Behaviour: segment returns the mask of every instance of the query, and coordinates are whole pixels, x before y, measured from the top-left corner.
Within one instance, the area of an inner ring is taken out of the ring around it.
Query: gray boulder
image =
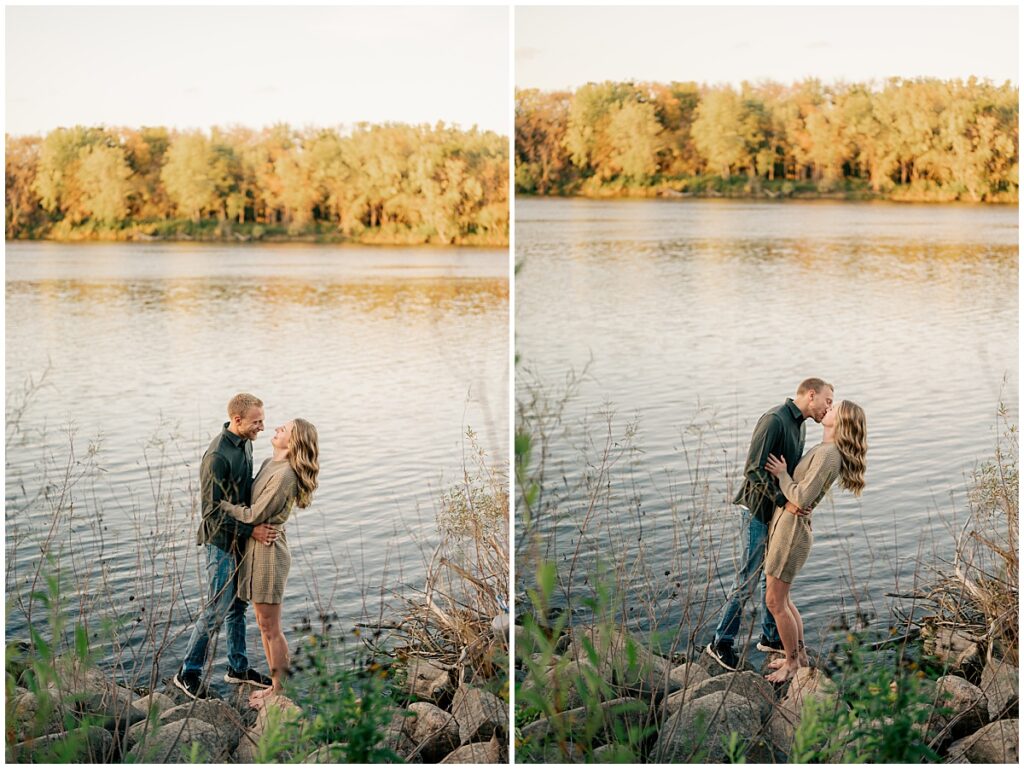
[[[161,763],[192,763],[196,761],[217,763],[226,762],[230,752],[227,744],[215,726],[195,718],[187,718],[165,725],[155,733],[148,733],[144,739],[140,739],[126,755],[126,760],[130,762]]]
[[[478,742],[465,745],[457,749],[445,757],[440,763],[445,764],[498,764],[501,760],[501,747],[496,737],[487,742]]]
[[[256,757],[258,744],[264,732],[272,720],[277,724],[297,723],[302,717],[302,711],[295,703],[283,696],[272,696],[267,701],[266,706],[259,710],[254,724],[240,735],[233,757],[236,763],[254,763]]]
[[[686,703],[717,691],[724,691],[741,696],[757,706],[760,718],[764,721],[769,715],[775,702],[774,687],[760,675],[752,671],[738,671],[719,676],[709,677],[705,680],[690,686],[686,690],[674,693],[667,698],[665,705],[667,712],[674,713]]]
[[[617,698],[600,704],[603,723],[599,739],[608,741],[616,739],[616,732],[622,730],[635,730],[641,728],[649,720],[650,712],[648,704],[636,698]],[[560,713],[552,718],[541,718],[523,727],[519,732],[523,742],[539,745],[550,738],[573,734],[578,731],[591,715],[591,710],[585,706]]]
[[[200,720],[213,726],[228,747],[229,752],[235,750],[244,731],[245,727],[238,712],[222,700],[197,700],[189,703],[173,707],[160,714],[156,719],[157,730],[150,725],[146,730],[147,723],[136,724],[129,731],[129,742],[133,744],[145,733],[157,731],[169,724],[188,718]]]
[[[664,722],[653,747],[653,760],[659,763],[687,763],[697,761],[704,763],[724,763],[730,758],[722,742],[734,732],[738,733],[743,740],[741,751],[748,763],[767,763],[772,761],[773,753],[770,746],[761,736],[761,720],[759,707],[741,696],[720,690],[688,702],[681,707]]]
[[[959,676],[948,675],[940,678],[935,682],[932,702],[935,708],[927,723],[927,731],[930,737],[945,732],[947,740],[958,739],[974,733],[988,722],[988,704],[987,699],[981,689]],[[948,709],[951,713],[945,714],[938,709]]]
[[[698,663],[692,662],[678,665],[671,670],[668,677],[683,690],[709,680],[712,676]]]
[[[1009,715],[1016,715],[1018,711],[1019,693],[1019,669],[1007,661],[996,657],[990,657],[983,668],[980,687],[987,697],[989,719],[994,721]]]
[[[547,700],[555,703],[559,710],[564,711],[583,706],[588,688],[586,684],[588,677],[598,675],[597,669],[586,660],[572,661],[549,668],[546,679],[547,687],[543,694]]]
[[[406,732],[416,747],[417,754],[406,758],[427,763],[436,763],[460,746],[460,737],[459,724],[453,715],[430,703],[423,702],[409,704],[408,709],[414,713],[411,725],[407,719],[405,726]]]
[[[31,736],[37,736],[62,732],[65,728],[63,712],[50,692],[44,690],[42,698],[30,691],[19,688],[18,692],[7,703],[9,723],[13,719],[15,741],[21,741]]]
[[[176,704],[174,700],[165,694],[158,692],[152,692],[151,694],[140,697],[133,701],[134,706],[148,715],[154,711],[158,714],[162,713],[175,707]]]
[[[416,658],[409,658],[407,665],[407,681],[406,686],[409,693],[420,699],[436,703],[453,691],[449,675],[447,670],[427,660]]]
[[[848,710],[849,706],[841,700],[834,684],[822,671],[816,668],[800,668],[790,681],[785,697],[775,705],[767,723],[768,736],[773,745],[788,756],[792,752],[794,734],[801,721],[805,702],[813,700],[818,707],[830,710],[838,708]]]
[[[70,762],[77,763],[108,763],[112,760],[114,749],[113,738],[109,732],[97,726],[88,726],[46,735],[16,744],[13,749],[10,763]]]
[[[620,627],[597,625],[574,628],[572,641],[564,656],[577,661],[589,661],[586,644],[592,644],[598,659],[598,673],[605,680],[631,693],[642,694],[666,693],[677,690],[678,686],[670,677],[672,666],[669,661],[650,652],[646,645]]]
[[[507,731],[508,717],[508,707],[506,703],[494,695],[479,688],[463,685],[456,691],[452,704],[451,712],[458,723],[461,744],[486,740],[495,734],[503,734]]]
[[[961,762],[991,764],[1019,764],[1019,719],[1006,719],[992,722],[966,738],[954,742],[948,749],[948,762]]]

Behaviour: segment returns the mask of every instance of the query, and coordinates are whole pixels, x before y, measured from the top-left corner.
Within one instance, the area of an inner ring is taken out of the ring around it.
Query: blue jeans
[[[206,551],[209,594],[204,608],[196,622],[186,653],[182,670],[202,672],[206,664],[207,652],[211,637],[215,636],[226,619],[227,625],[227,640],[228,664],[233,670],[244,671],[250,669],[246,653],[246,639],[245,616],[247,604],[237,598],[237,558],[214,545],[206,544]]]
[[[755,587],[760,590],[762,617],[762,634],[770,641],[779,641],[778,630],[774,618],[768,610],[765,600],[766,596],[765,581],[763,568],[768,535],[768,525],[757,520],[749,510],[743,509],[743,521],[745,550],[732,588],[728,596],[724,610],[715,632],[715,643],[733,644],[738,633],[743,609],[752,596]]]

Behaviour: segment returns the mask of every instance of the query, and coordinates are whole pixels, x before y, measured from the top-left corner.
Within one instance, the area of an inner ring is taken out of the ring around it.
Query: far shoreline
[[[563,194],[542,194],[517,190],[514,197],[525,199],[551,199],[605,201],[649,200],[668,201],[713,200],[778,202],[782,204],[792,202],[888,203],[904,205],[917,205],[983,208],[991,206],[1002,207],[1019,205],[1019,199],[993,201],[947,200],[923,197],[896,197],[886,194],[866,194],[860,191],[822,192],[808,192],[800,191],[787,194],[764,191],[759,193],[747,192],[734,193],[713,191],[686,192],[654,187],[648,188],[637,188],[604,192],[579,192]]]

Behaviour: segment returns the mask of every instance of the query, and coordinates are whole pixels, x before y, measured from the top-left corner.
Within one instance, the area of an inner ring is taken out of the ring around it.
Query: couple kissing
[[[754,430],[746,460],[741,488],[733,502],[741,507],[744,551],[712,641],[704,650],[723,667],[737,671],[742,661],[734,647],[742,613],[756,586],[762,588],[762,635],[755,648],[767,653],[781,653],[785,656],[768,663],[772,672],[765,677],[772,683],[782,683],[810,664],[804,642],[804,624],[790,594],[792,584],[808,558],[813,542],[812,525],[813,511],[838,478],[839,486],[859,497],[865,485],[867,441],[866,418],[863,409],[851,400],[834,401],[834,387],[820,378],[809,378],[800,383],[795,397],[762,415]],[[823,426],[822,441],[804,455],[807,418]]]

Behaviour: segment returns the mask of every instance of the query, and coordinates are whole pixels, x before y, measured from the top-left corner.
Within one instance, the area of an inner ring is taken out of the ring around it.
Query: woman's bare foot
[[[274,690],[267,688],[269,689],[257,689],[250,693],[249,702],[250,707],[257,708],[262,707],[265,703],[266,698],[272,694]]]
[[[775,672],[765,677],[768,682],[775,683],[782,683],[792,678],[800,667],[798,663],[794,662],[788,662],[784,661],[784,664]]]
[[[779,657],[779,658],[772,660],[767,664],[767,668],[771,670],[778,670],[783,667],[786,663],[785,657]]]

